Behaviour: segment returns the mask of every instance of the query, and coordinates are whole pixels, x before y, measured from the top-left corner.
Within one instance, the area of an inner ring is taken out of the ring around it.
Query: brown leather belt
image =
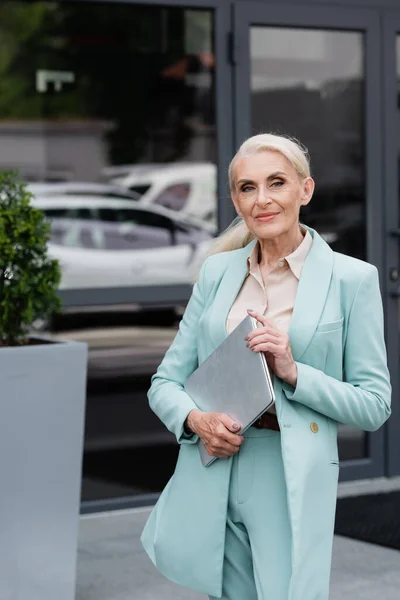
[[[276,415],[266,412],[258,419],[254,422],[252,426],[260,429],[264,428],[269,429],[276,431],[280,431],[280,427]]]

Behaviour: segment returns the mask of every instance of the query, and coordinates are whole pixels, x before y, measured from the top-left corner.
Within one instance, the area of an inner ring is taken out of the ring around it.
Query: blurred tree
[[[89,119],[109,121],[113,125],[107,134],[110,164],[154,161],[161,147],[161,161],[184,159],[189,141],[196,133],[183,121],[196,110],[201,115],[194,102],[194,87],[187,80],[187,73],[198,71],[200,62],[195,52],[198,44],[198,53],[209,52],[212,37],[210,11],[191,11],[176,7],[142,6],[115,3],[29,2],[10,0],[0,4],[0,119]],[[60,93],[50,89],[44,95],[36,90],[36,72],[40,69],[69,71],[75,74],[75,84],[65,84]],[[168,70],[181,62],[185,67],[180,78],[168,76]],[[213,88],[210,93],[213,102]]]

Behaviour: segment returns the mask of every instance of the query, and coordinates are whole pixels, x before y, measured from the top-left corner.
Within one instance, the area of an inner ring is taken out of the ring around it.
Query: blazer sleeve
[[[321,371],[301,362],[297,362],[298,377],[295,389],[287,383],[283,384],[284,393],[289,400],[301,403],[339,422],[356,426],[367,431],[377,430],[390,416],[391,392],[390,378],[387,366],[382,303],[377,269],[374,267],[369,270],[358,286],[349,315],[347,335],[344,348],[344,372],[346,381],[340,381],[327,375]]]
[[[150,407],[170,431],[175,434],[178,443],[195,443],[198,439],[197,434],[187,434],[184,429],[184,423],[190,411],[198,408],[184,389],[183,385],[188,376],[192,374],[198,365],[197,342],[199,320],[205,304],[204,282],[207,259],[202,264],[197,282],[194,284],[193,291],[179,326],[178,332],[156,372],[151,379],[151,386],[148,392],[148,396]]]

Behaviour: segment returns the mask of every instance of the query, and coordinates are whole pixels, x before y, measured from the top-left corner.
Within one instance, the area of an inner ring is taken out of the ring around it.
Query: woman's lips
[[[273,220],[278,214],[279,213],[266,213],[262,215],[256,217],[256,220],[263,222],[269,222]]]

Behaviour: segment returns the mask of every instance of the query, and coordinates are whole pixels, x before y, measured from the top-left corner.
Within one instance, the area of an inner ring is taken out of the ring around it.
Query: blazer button
[[[319,431],[319,427],[318,427],[317,423],[313,422],[310,424],[310,428],[313,433],[317,433]]]

